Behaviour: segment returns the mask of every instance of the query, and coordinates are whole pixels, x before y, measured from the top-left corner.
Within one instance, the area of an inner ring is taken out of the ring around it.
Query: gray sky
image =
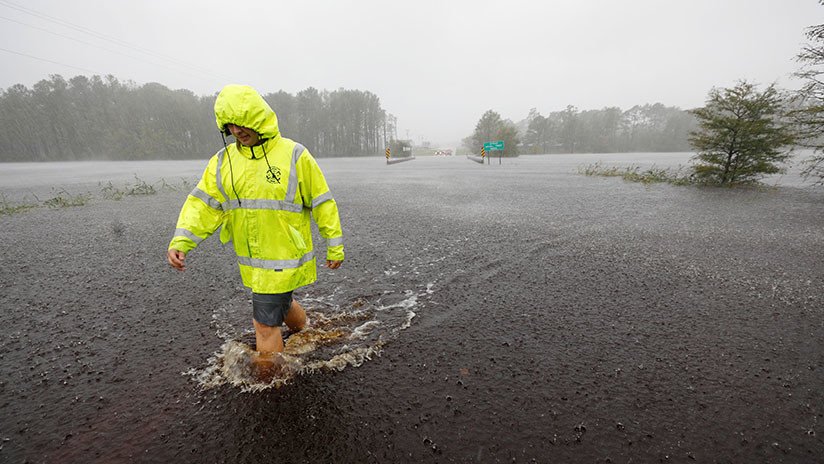
[[[212,94],[228,83],[250,84],[262,93],[284,90],[293,94],[308,87],[332,90],[339,88],[367,90],[379,95],[383,107],[398,118],[399,135],[443,145],[454,143],[471,133],[482,113],[491,108],[512,121],[522,120],[534,106],[544,115],[573,104],[581,110],[659,102],[683,108],[701,107],[710,88],[732,86],[739,78],[796,89],[800,83],[789,75],[799,68],[794,58],[805,41],[804,28],[824,21],[824,8],[814,0],[617,0],[487,1],[482,0],[348,1],[269,1],[145,0],[128,2],[107,0],[0,0],[0,89],[19,83],[29,86],[49,75],[108,74],[138,83],[158,82],[172,88],[187,88],[201,95]]]

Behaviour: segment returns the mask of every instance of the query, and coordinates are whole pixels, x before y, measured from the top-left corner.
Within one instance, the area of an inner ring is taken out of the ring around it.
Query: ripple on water
[[[203,388],[207,389],[222,385],[232,385],[247,393],[281,386],[301,376],[324,370],[342,370],[349,366],[357,367],[380,353],[384,344],[410,326],[416,314],[412,309],[419,305],[419,298],[433,293],[431,282],[423,291],[406,290],[400,294],[388,291],[373,301],[362,296],[341,307],[334,304],[337,299],[335,294],[324,297],[305,296],[299,299],[307,314],[307,328],[292,334],[283,326],[285,339],[284,352],[279,360],[280,367],[277,374],[261,376],[255,367],[255,338],[250,318],[252,305],[246,300],[231,301],[216,309],[212,316],[212,325],[219,337],[224,340],[218,351],[208,358],[205,367],[190,369],[182,374],[190,376]]]

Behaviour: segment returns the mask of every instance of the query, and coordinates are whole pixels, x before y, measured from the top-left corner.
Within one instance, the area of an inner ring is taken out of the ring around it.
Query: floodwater
[[[132,186],[144,181],[158,187],[165,182],[171,185],[181,185],[183,180],[190,181],[198,179],[206,165],[203,160],[180,160],[176,161],[98,161],[31,163],[3,163],[0,167],[0,194],[6,195],[8,200],[37,199],[43,200],[64,189],[72,193],[86,192],[97,193],[110,182],[117,187]],[[533,155],[520,157],[524,161],[535,161],[540,164],[551,163],[553,169],[573,173],[582,167],[597,163],[607,166],[648,168],[653,166],[676,169],[689,166],[694,153],[682,152],[663,153],[576,154],[560,155]],[[801,179],[800,172],[805,168],[802,161],[812,155],[809,150],[799,150],[788,165],[786,173],[767,176],[763,182],[769,185],[776,185],[800,187],[810,185],[813,181]],[[338,165],[340,159],[320,159],[320,164]],[[501,160],[493,155],[489,159],[490,164],[499,164]],[[442,159],[422,157],[421,162],[430,159]],[[453,157],[449,159],[464,159],[464,157]]]
[[[4,244],[0,302],[0,460],[8,462],[687,462],[816,462],[824,453],[821,425],[824,420],[824,192],[800,180],[797,166],[758,189],[726,189],[644,185],[576,174],[576,168],[599,161],[608,166],[684,166],[691,154],[524,156],[482,166],[462,157],[422,158],[388,167],[382,158],[319,159],[341,211],[347,257],[339,271],[319,268],[319,282],[295,292],[311,319],[309,329],[286,338],[287,368],[281,376],[263,382],[249,370],[252,336],[250,294],[241,286],[230,252],[213,237],[189,255],[187,273],[174,272],[164,258],[179,208],[206,161],[123,163],[58,163],[0,165],[0,193],[13,200],[56,190],[92,192],[94,198],[85,206],[60,209],[39,208],[0,218],[0,237]],[[129,183],[136,176],[159,187],[158,194],[103,200],[98,182]]]

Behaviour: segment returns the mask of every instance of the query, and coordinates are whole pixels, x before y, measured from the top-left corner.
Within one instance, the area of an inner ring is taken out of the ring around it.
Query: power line
[[[170,62],[176,66],[188,71],[197,70],[202,73],[208,74],[217,79],[223,81],[233,79],[229,77],[215,73],[211,70],[174,58],[128,42],[121,39],[98,32],[86,27],[69,22],[55,17],[14,3],[7,0],[0,0],[0,4],[7,7],[44,20],[63,26],[104,41]],[[73,39],[82,43],[89,44],[78,39]],[[34,26],[31,26],[24,23],[19,23],[42,30]],[[72,38],[60,34],[56,34],[68,38]],[[149,64],[159,64],[151,62]],[[129,56],[131,59],[136,57]]]
[[[53,31],[16,20],[2,16],[0,16],[1,19],[19,24],[31,28],[77,42],[98,48],[108,52],[120,55],[128,58],[140,60],[153,65],[162,67],[177,72],[182,72],[197,77],[202,77],[202,76],[187,70],[182,71],[168,66],[162,63],[151,61],[141,57],[132,55],[116,50],[104,47],[104,46],[69,36]]]
[[[26,7],[6,0],[0,0],[1,3],[8,7],[22,12],[63,26],[108,42],[113,43],[124,48],[128,48],[172,62],[175,64],[188,68],[200,68],[201,71],[207,72],[211,71],[169,56],[158,53],[154,51],[96,31],[81,25],[78,25],[64,20]]]
[[[87,72],[94,74],[102,75],[103,73],[63,63],[39,57],[3,48],[0,48],[0,51],[4,51],[10,53],[34,59],[55,64],[72,68]]]

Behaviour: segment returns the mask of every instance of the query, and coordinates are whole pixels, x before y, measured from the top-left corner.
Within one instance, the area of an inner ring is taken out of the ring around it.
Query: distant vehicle
[[[454,154],[453,153],[452,149],[437,149],[435,152],[435,156],[451,156]]]

